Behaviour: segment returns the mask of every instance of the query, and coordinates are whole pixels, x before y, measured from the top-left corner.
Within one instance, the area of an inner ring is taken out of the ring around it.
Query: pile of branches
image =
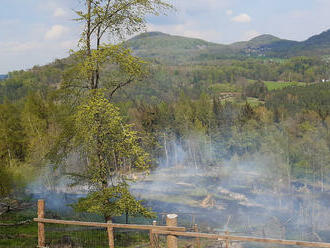
[[[13,211],[19,211],[32,207],[32,203],[20,201],[15,199],[12,199],[7,197],[7,198],[0,199],[0,216],[6,213]]]
[[[2,198],[4,199],[0,199],[0,217],[5,214],[10,212],[14,212],[23,210],[28,208],[32,206],[32,204],[30,203],[24,202],[9,198]],[[32,222],[32,219],[28,219],[30,220],[26,220],[15,223],[1,223],[0,221],[0,227],[4,227],[17,226],[28,224]]]

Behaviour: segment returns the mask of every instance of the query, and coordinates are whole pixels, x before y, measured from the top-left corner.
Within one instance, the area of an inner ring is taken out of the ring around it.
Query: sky
[[[197,38],[219,43],[226,44],[238,41],[248,40],[261,34],[271,34],[282,38],[301,41],[330,28],[330,20],[329,16],[330,0],[167,0],[175,6],[176,10],[169,12],[166,16],[148,17],[147,31],[159,31],[171,34]],[[79,8],[79,3],[83,0],[1,0],[0,17],[0,74],[5,74],[11,71],[31,68],[35,65],[44,65],[56,59],[68,56],[69,50],[75,48],[81,31],[81,26],[73,20],[75,15],[73,10]]]

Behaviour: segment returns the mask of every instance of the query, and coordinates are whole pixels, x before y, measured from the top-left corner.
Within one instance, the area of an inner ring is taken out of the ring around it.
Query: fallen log
[[[0,211],[0,216],[6,213],[8,213],[13,210],[9,207],[11,206],[6,206],[6,210],[5,210],[1,212]]]
[[[26,221],[22,221],[17,223],[0,223],[0,226],[7,226],[5,227],[12,226],[18,226],[27,224],[32,223],[32,220],[24,220]]]

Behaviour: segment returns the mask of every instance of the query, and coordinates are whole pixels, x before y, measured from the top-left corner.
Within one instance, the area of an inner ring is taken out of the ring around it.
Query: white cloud
[[[53,16],[56,17],[61,17],[66,15],[66,11],[61,8],[56,8],[54,11]]]
[[[35,42],[0,42],[0,51],[3,53],[9,53],[7,54],[14,53],[22,53],[30,51],[38,47],[38,44]]]
[[[254,30],[250,30],[246,32],[245,31],[243,38],[243,40],[251,40],[251,39],[256,37],[260,35],[261,35],[258,31]]]
[[[61,25],[55,25],[51,27],[51,29],[46,32],[45,37],[46,40],[51,40],[58,39],[69,30],[67,28]]]
[[[242,14],[241,14],[232,18],[231,20],[234,22],[243,23],[247,23],[251,22],[251,18],[248,14],[244,13]]]
[[[230,16],[231,14],[232,16],[233,12],[231,9],[227,9],[229,10],[226,10],[226,15]]]

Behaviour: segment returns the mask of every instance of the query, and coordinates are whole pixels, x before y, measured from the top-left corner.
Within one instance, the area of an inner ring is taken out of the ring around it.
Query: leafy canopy
[[[149,218],[154,217],[154,214],[147,208],[143,206],[141,200],[136,200],[129,190],[127,184],[122,184],[117,186],[109,188],[106,188],[100,191],[91,192],[86,198],[79,199],[78,203],[74,205],[74,209],[79,212],[83,212],[98,213],[104,216],[121,216],[124,212],[132,216],[143,216]]]
[[[91,191],[86,198],[80,199],[75,208],[77,210],[97,213],[109,217],[120,215],[126,212],[132,215],[142,214],[148,217],[151,213],[145,208],[130,193],[126,182],[134,172],[138,172],[147,170],[150,164],[149,155],[145,152],[141,146],[136,132],[132,130],[132,126],[124,123],[119,113],[119,109],[106,99],[102,92],[96,90],[91,92],[83,104],[79,107],[75,116],[75,125],[76,131],[75,142],[75,146],[86,162],[85,171],[79,177],[75,177],[81,184],[84,180],[87,185],[91,187]]]
[[[82,156],[86,156],[88,181],[97,188],[104,185],[110,179],[111,187],[120,181],[127,179],[128,172],[142,171],[149,168],[149,160],[148,155],[140,146],[138,137],[136,132],[132,130],[132,126],[128,124],[124,124],[119,113],[119,109],[106,99],[103,93],[99,91],[92,91],[86,101],[79,107],[75,116],[76,130],[75,145]]]

